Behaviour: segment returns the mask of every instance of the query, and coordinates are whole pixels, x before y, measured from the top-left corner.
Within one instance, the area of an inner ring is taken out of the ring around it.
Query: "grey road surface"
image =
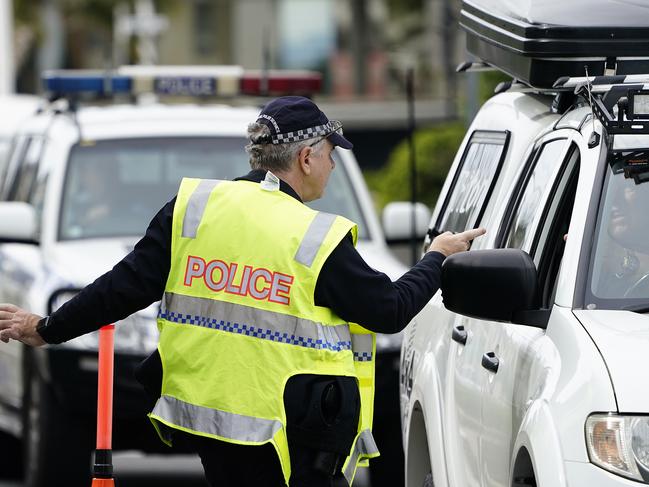
[[[203,471],[200,461],[197,457],[189,455],[146,455],[136,452],[120,452],[114,454],[113,462],[116,487],[208,487],[203,477]],[[0,487],[21,487],[24,485],[19,481],[7,481],[0,479]]]
[[[199,459],[192,455],[144,455],[138,452],[120,452],[114,454],[113,461],[116,487],[209,487],[203,477],[203,470]],[[370,487],[366,469],[359,469],[353,487]],[[12,480],[3,480],[0,472],[0,487],[24,487],[20,481]]]

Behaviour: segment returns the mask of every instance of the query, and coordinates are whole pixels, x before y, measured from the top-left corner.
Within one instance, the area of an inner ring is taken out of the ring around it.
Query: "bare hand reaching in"
[[[0,340],[7,344],[11,339],[19,341],[30,346],[41,346],[47,344],[36,330],[38,323],[42,317],[24,310],[12,304],[0,304]]]

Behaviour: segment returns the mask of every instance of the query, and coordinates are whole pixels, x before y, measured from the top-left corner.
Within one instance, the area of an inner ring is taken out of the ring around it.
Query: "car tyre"
[[[92,448],[92,439],[79,420],[66,413],[57,399],[51,386],[44,381],[37,373],[31,372],[26,382],[24,406],[24,435],[24,478],[26,487],[41,487],[61,483],[68,485],[88,485],[90,481],[90,455]]]

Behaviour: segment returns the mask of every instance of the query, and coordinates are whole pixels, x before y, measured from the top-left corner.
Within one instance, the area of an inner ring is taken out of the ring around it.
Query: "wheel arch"
[[[536,483],[531,485],[561,487],[567,487],[566,477],[561,444],[556,426],[553,420],[550,409],[545,401],[539,400],[533,403],[526,413],[518,433],[514,446],[510,471],[510,485],[514,486],[527,484],[514,482],[518,476],[527,475],[531,472]]]
[[[407,454],[406,458],[405,473],[406,486],[418,486],[422,485],[424,479],[427,474],[432,471],[429,453],[428,438],[426,424],[424,414],[420,402],[416,401],[411,411],[406,449]]]
[[[410,399],[411,409],[408,421],[407,437],[404,444],[406,479],[406,486],[421,486],[425,477],[429,472],[433,472],[433,477],[438,484],[447,485],[446,453],[444,447],[444,434],[442,420],[444,406],[441,393],[441,385],[435,358],[431,352],[424,353],[414,376],[412,394]]]

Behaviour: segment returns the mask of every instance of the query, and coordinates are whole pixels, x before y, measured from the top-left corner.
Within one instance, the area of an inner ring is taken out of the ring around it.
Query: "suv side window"
[[[466,148],[438,220],[436,228],[440,233],[446,231],[460,232],[468,229],[477,227],[483,214],[489,196],[493,189],[505,155],[507,151],[507,144],[510,132],[476,131],[472,135]]]
[[[503,239],[503,247],[524,249],[533,257],[538,270],[539,288],[541,293],[542,307],[548,308],[553,299],[558,271],[565,246],[564,237],[567,233],[573,208],[577,185],[580,154],[576,145],[572,144],[565,153],[567,140],[559,139],[544,144],[531,158],[532,162],[521,178],[524,185],[513,199],[513,211],[510,212],[509,225]]]
[[[531,253],[535,232],[543,215],[544,209],[544,203],[548,198],[554,181],[563,161],[563,157],[566,149],[567,139],[556,139],[546,143],[532,155],[531,163],[524,172],[517,187],[522,189],[517,195],[514,201],[513,211],[508,212],[509,216],[506,221],[504,247],[521,249]]]
[[[9,189],[8,200],[28,202],[36,179],[41,154],[43,147],[43,137],[32,137],[27,143],[26,147],[23,153],[24,155],[23,160],[17,162],[18,165],[13,183]]]

